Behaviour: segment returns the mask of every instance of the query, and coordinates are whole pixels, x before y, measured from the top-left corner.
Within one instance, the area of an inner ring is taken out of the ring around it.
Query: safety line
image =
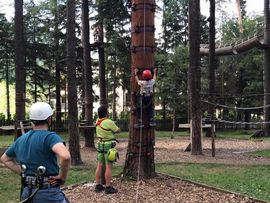
[[[252,110],[261,109],[265,108],[270,107],[270,105],[266,105],[257,107],[238,107],[234,106],[236,107],[231,107],[229,106],[216,103],[213,103],[205,100],[201,100],[202,102],[216,106],[217,106],[230,109],[241,110]]]
[[[234,124],[239,125],[243,124],[244,125],[258,125],[269,124],[270,122],[270,121],[255,122],[243,122],[229,121],[221,119],[217,119],[216,121],[220,123]]]
[[[136,197],[136,203],[138,202],[139,187],[140,175],[141,156],[141,150],[142,134],[142,122],[143,124],[142,119],[142,95],[140,95],[140,122],[141,120],[140,129],[140,134],[139,151],[138,169],[137,180]],[[146,42],[146,31],[145,27],[146,21],[146,11],[145,0],[144,1],[144,31],[143,30],[144,37],[143,35],[144,41],[144,64],[145,62],[145,58],[146,48],[145,50]]]
[[[138,202],[139,186],[140,177],[140,173],[141,157],[141,147],[142,143],[141,145],[142,139],[142,96],[140,96],[140,122],[137,123],[140,124],[140,133],[139,148],[139,157],[138,164],[137,179],[136,195],[136,203]]]

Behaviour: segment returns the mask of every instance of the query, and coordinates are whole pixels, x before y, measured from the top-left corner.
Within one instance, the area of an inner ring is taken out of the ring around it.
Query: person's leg
[[[136,99],[136,122],[134,126],[136,128],[140,128],[145,126],[142,124],[141,112],[142,108],[141,110],[142,106],[142,98],[141,96],[137,96]]]
[[[96,177],[96,184],[100,184],[101,182],[100,181],[101,177],[102,169],[103,164],[102,163],[98,163],[97,166],[95,175]]]
[[[95,175],[96,177],[96,183],[95,190],[96,192],[100,192],[104,190],[105,189],[101,183],[102,170],[104,163],[105,165],[105,160],[104,153],[98,153],[97,158],[98,163],[97,166]],[[98,144],[98,149],[101,150],[102,150],[99,145]]]
[[[118,190],[111,186],[112,174],[112,163],[107,163],[106,166],[106,170],[105,175],[106,185],[105,192],[106,194],[110,194],[117,193],[118,191]]]
[[[149,119],[149,126],[156,126],[156,123],[154,119],[154,112],[153,105],[152,96],[151,96],[147,98],[149,99],[148,100],[147,103],[148,101],[147,112]]]
[[[108,163],[107,165],[106,163],[105,179],[106,183],[106,187],[110,186],[112,178],[112,164]]]

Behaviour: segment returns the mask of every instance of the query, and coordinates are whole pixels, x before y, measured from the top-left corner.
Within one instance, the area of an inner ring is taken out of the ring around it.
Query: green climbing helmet
[[[119,155],[117,150],[114,148],[110,148],[112,149],[109,149],[107,153],[108,157],[108,160],[112,162],[118,161],[116,160],[119,159]]]

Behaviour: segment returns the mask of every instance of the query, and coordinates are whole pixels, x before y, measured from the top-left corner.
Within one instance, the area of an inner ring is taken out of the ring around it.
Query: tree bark
[[[191,126],[192,130],[191,137],[191,155],[202,155],[201,128],[201,116],[200,93],[201,86],[200,82],[201,78],[200,63],[200,0],[190,0],[189,3],[189,51],[190,49],[189,57],[188,84],[189,94],[189,98],[191,118]]]
[[[59,25],[58,18],[58,7],[57,0],[55,0],[53,1],[53,5],[54,23],[54,47],[55,45],[54,54],[55,72],[55,76],[56,96],[56,112],[55,110],[56,121],[55,126],[56,130],[58,130],[62,128],[62,124],[61,122],[62,118],[61,113],[61,74],[59,60],[59,50],[58,52],[59,46],[59,32],[58,23]]]
[[[100,31],[98,39],[99,45],[98,49],[99,61],[99,78],[100,96],[100,105],[108,106],[107,96],[106,92],[106,75],[105,60],[104,43],[104,39],[103,24],[103,20],[101,20],[99,24],[99,29]]]
[[[210,0],[210,11],[209,30],[209,57],[208,76],[208,83],[209,81],[208,88],[208,103],[209,101],[208,108],[208,114],[212,116],[213,117],[215,113],[215,106],[212,104],[215,103],[215,67],[216,63],[215,58],[215,0]],[[211,129],[207,129],[206,134],[207,137],[210,137],[212,132],[212,130]]]
[[[11,118],[10,109],[10,91],[9,84],[10,86],[9,75],[9,60],[7,56],[6,63],[6,72],[5,76],[6,80],[5,78],[6,82],[6,94],[7,110],[6,108],[7,112],[7,123],[9,126]]]
[[[264,95],[265,93],[264,100],[264,104],[266,105],[270,105],[270,47],[269,49],[270,43],[270,17],[269,4],[269,0],[264,0],[264,7],[265,23],[264,42],[267,47],[265,50],[264,57],[265,57],[264,66]],[[265,120],[265,122],[269,122],[270,120],[270,108],[269,106],[264,108]],[[270,123],[265,123],[264,128],[265,134],[266,136],[270,136]]]
[[[24,120],[25,118],[25,95],[26,87],[25,89],[26,72],[24,67],[25,63],[25,46],[24,35],[23,14],[23,0],[15,0],[15,60],[16,72],[15,70],[16,84],[15,88],[16,90],[16,121]]]
[[[131,108],[133,109],[130,120],[130,124],[129,139],[128,148],[126,156],[126,160],[124,170],[124,175],[127,176],[139,179],[145,179],[154,177],[156,175],[155,171],[154,156],[154,146],[155,138],[154,129],[148,126],[148,122],[147,113],[145,112],[142,113],[143,117],[143,122],[145,127],[140,129],[136,129],[133,127],[136,119],[135,108],[136,110],[136,96],[139,91],[139,87],[136,82],[134,73],[136,68],[143,70],[147,68],[154,68],[154,49],[152,49],[155,44],[154,37],[154,30],[150,31],[144,28],[147,26],[154,26],[155,4],[155,0],[132,0],[132,11],[131,30],[134,30],[136,28],[140,28],[141,31],[137,32],[132,32],[132,43],[131,41],[132,49],[132,70],[131,85],[132,89],[131,104]]]
[[[77,95],[77,86],[76,88],[77,82],[76,76],[75,53],[75,44],[76,40],[75,35],[75,0],[68,0],[67,5],[67,69],[68,91],[68,122],[69,144],[69,148],[71,155],[71,164],[76,165],[82,164],[80,152],[80,148],[78,128],[78,118]]]
[[[93,125],[93,99],[94,101],[93,95],[92,84],[93,86],[92,71],[90,52],[90,45],[89,32],[90,34],[89,27],[89,5],[88,0],[82,0],[82,12],[81,16],[82,22],[82,34],[83,56],[83,61],[84,79],[83,77],[84,83],[84,88],[85,96],[84,100],[85,116],[86,124],[89,126]],[[83,131],[85,139],[85,147],[95,148],[94,141],[94,129],[90,128],[88,128]]]

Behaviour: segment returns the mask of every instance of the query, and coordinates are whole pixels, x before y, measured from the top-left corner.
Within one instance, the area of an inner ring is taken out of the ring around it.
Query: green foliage
[[[256,198],[265,200],[270,202],[270,193],[268,189],[270,186],[269,177],[270,179],[270,168],[267,166],[260,166],[256,165],[252,166],[248,165],[234,165],[212,164],[203,164],[181,163],[174,163],[170,164],[166,163],[167,164],[157,164],[156,167],[157,172],[165,173],[166,174],[176,176],[181,178],[190,180],[212,186],[236,192]]]
[[[162,103],[166,103],[166,109],[170,115],[174,114],[177,116],[181,114],[183,115],[187,115],[186,109],[187,105],[187,94],[186,92],[187,88],[188,56],[188,52],[187,47],[181,46],[174,51],[176,52],[171,54],[165,53],[161,53],[156,56],[156,63],[158,67],[158,77],[156,86],[158,102],[162,104]]]

